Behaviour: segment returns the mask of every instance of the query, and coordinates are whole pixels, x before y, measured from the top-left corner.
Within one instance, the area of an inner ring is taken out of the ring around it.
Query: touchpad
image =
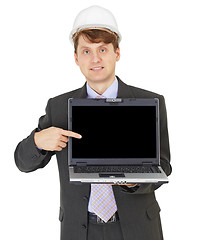
[[[116,177],[114,178],[119,177],[125,177],[125,174],[123,173],[99,173],[99,177],[109,177],[111,178]]]

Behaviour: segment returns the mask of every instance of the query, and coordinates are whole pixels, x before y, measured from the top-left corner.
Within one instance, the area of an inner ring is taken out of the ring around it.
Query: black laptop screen
[[[72,106],[72,131],[76,132],[82,135],[82,139],[78,139],[72,138],[72,158],[106,158],[156,158],[156,106],[77,106]]]

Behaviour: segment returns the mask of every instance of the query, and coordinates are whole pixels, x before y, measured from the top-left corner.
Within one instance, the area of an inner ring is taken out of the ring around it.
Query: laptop
[[[126,98],[92,99],[80,99],[70,98],[68,101],[68,129],[82,135],[82,139],[69,138],[68,147],[68,159],[70,183],[97,183],[120,184],[143,183],[157,183],[162,184],[168,182],[168,178],[160,166],[160,142],[159,119],[159,101],[157,98],[151,99]]]

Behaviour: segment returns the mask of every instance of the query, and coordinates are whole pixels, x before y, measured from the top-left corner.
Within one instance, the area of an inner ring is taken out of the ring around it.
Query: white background
[[[186,0],[165,0],[111,1],[101,0],[97,1],[85,0],[81,1],[51,0],[3,0],[0,4],[0,77],[1,81],[0,100],[1,123],[0,140],[1,153],[0,168],[0,238],[4,240],[18,239],[22,240],[45,239],[59,239],[60,225],[58,220],[59,206],[59,177],[55,156],[45,168],[28,174],[20,172],[15,166],[13,154],[16,146],[19,141],[28,136],[37,125],[39,117],[45,113],[45,106],[49,98],[82,86],[85,81],[74,61],[73,54],[73,49],[68,39],[75,16],[80,10],[94,4],[98,4],[111,10],[116,18],[123,38],[121,44],[121,59],[118,63],[116,74],[128,84],[147,89],[164,95],[166,100],[173,172],[170,178],[170,183],[160,188],[156,193],[161,209],[161,214],[164,236],[166,240],[183,239],[196,239],[196,204],[197,200],[196,187],[196,169],[197,165],[196,148],[197,122],[196,105],[197,55],[197,10],[196,1]]]

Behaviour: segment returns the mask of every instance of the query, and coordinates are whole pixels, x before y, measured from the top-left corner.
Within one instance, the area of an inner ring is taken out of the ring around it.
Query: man
[[[101,217],[103,215],[94,210],[95,199],[94,196],[95,184],[87,184],[75,185],[69,183],[69,178],[67,162],[67,143],[70,137],[77,138],[79,142],[81,137],[80,133],[68,132],[67,113],[68,108],[67,103],[68,98],[94,98],[98,97],[107,98],[159,98],[160,102],[160,137],[161,144],[160,149],[161,161],[161,165],[168,176],[171,172],[169,144],[168,138],[167,121],[165,104],[163,96],[141,89],[127,85],[121,81],[119,77],[115,76],[115,69],[116,63],[120,58],[120,51],[119,44],[121,37],[115,19],[111,13],[107,10],[98,6],[93,6],[80,12],[76,18],[70,38],[74,43],[74,58],[82,73],[86,77],[86,82],[83,87],[68,93],[63,94],[49,100],[46,109],[46,115],[40,118],[38,127],[25,139],[18,144],[15,153],[15,158],[16,164],[21,171],[30,172],[47,165],[53,155],[56,154],[60,177],[61,191],[61,198],[59,219],[61,223],[61,240],[98,240],[103,239],[112,240],[158,240],[163,239],[159,213],[160,209],[155,197],[154,191],[158,187],[154,184],[108,185],[104,184],[96,185],[97,189],[97,193],[101,193],[105,187],[111,192],[102,196],[105,202],[109,194],[111,198],[113,212],[106,219]],[[120,130],[117,124],[117,146],[119,140]]]

